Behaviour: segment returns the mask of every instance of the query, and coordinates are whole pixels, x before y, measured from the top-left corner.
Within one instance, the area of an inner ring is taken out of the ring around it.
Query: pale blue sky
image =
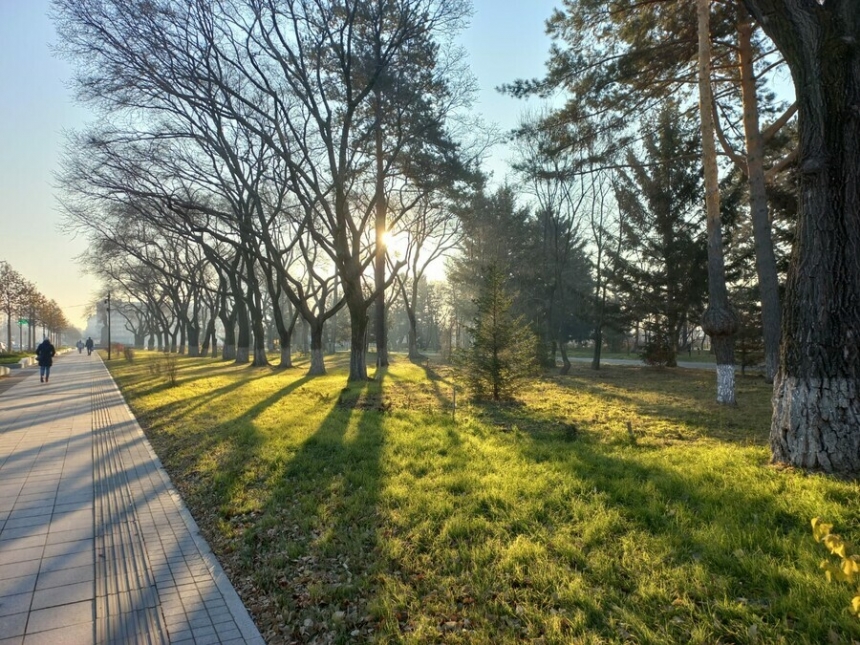
[[[72,72],[68,65],[51,54],[50,44],[56,42],[56,34],[47,16],[49,0],[0,0],[0,205],[0,259],[7,260],[20,273],[33,282],[46,297],[55,299],[73,324],[83,327],[85,307],[95,296],[98,286],[92,278],[83,274],[73,259],[84,250],[84,242],[61,232],[53,173],[57,170],[64,139],[63,131],[82,127],[88,117],[86,110],[74,104],[67,84]],[[559,3],[555,0],[474,0],[475,16],[462,38],[482,92],[475,110],[504,129],[515,127],[526,103],[498,94],[494,87],[517,78],[541,76],[548,53],[549,40],[544,33],[544,22]],[[490,166],[498,178],[504,174],[508,153],[500,148]]]

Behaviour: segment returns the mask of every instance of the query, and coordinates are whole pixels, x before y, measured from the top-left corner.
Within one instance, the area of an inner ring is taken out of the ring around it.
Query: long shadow
[[[626,554],[633,535],[647,535],[669,548],[661,568],[688,572],[692,579],[680,588],[668,591],[679,597],[687,593],[689,599],[715,617],[714,633],[719,635],[719,642],[733,642],[732,625],[749,624],[752,615],[773,625],[791,623],[803,642],[825,642],[829,637],[827,621],[814,622],[817,612],[796,616],[787,598],[795,593],[793,565],[804,542],[810,540],[808,516],[778,494],[755,493],[722,471],[685,470],[656,464],[639,448],[611,449],[584,439],[566,443],[557,438],[520,436],[522,454],[534,464],[552,470],[580,496],[618,513],[620,520],[602,531],[591,532],[588,521],[581,525],[579,565],[596,589],[602,586],[619,601],[646,604],[653,591],[639,576],[634,547]],[[645,617],[654,625],[640,624],[640,637],[648,641],[648,630],[655,625],[678,621],[676,608],[666,603],[655,608],[659,614]],[[612,634],[606,608],[588,601],[584,605],[591,626]],[[601,572],[591,577],[591,551],[606,555],[611,544],[617,545],[617,559],[600,564]],[[848,625],[853,638],[860,636],[860,625],[840,618],[840,626]],[[786,475],[762,469],[762,476],[780,478]],[[677,643],[686,639],[680,626],[676,631]],[[642,621],[641,609],[630,611]],[[768,539],[755,539],[763,532],[768,534]]]
[[[617,408],[629,410],[631,414],[663,420],[675,425],[692,427],[697,434],[714,438],[724,442],[746,445],[753,443],[765,444],[767,440],[769,428],[764,426],[750,428],[745,417],[750,409],[742,399],[738,407],[722,406],[710,402],[713,375],[692,375],[665,369],[660,370],[661,378],[648,378],[648,371],[656,368],[617,367],[598,373],[575,372],[567,376],[551,376],[551,381],[560,388],[589,394],[612,404]],[[665,388],[667,379],[671,382],[676,379],[683,388],[688,388],[691,379],[699,381],[703,388],[701,397],[690,406],[692,392],[680,391],[675,401]],[[744,394],[761,392],[761,396],[768,397],[769,387],[756,377],[744,377],[737,380],[738,387]],[[614,370],[634,370],[644,376],[630,381],[626,378],[616,383]],[[749,429],[739,433],[735,431],[741,427]],[[653,400],[649,400],[649,395],[654,395]]]
[[[381,484],[380,458],[384,439],[384,414],[376,411],[359,411],[336,401],[319,426],[292,453],[270,460],[264,481],[254,482],[256,494],[265,495],[258,517],[245,524],[243,514],[223,518],[240,528],[243,548],[240,557],[261,592],[279,606],[256,612],[257,623],[265,630],[276,616],[281,638],[311,643],[317,630],[325,625],[317,620],[324,606],[329,615],[336,609],[341,612],[344,635],[360,625],[367,609],[358,600],[366,595],[373,581],[373,554],[377,551],[378,528],[377,506]],[[364,383],[347,388],[350,399],[366,396],[372,384]],[[241,465],[237,464],[237,470],[224,476],[223,481],[242,482]],[[225,503],[239,491],[222,487],[218,496]],[[264,606],[260,598],[244,598],[251,610]],[[272,402],[263,401],[248,412],[249,416],[265,409]],[[255,562],[267,562],[267,568],[255,567]],[[252,459],[262,461],[264,456],[257,454]],[[290,434],[291,428],[285,427],[280,431]]]

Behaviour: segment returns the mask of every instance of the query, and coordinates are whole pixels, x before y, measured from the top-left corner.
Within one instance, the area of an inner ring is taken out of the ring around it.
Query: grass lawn
[[[269,643],[530,643],[553,644],[644,643],[849,643],[860,640],[860,621],[847,612],[853,588],[827,581],[818,566],[827,552],[811,538],[810,519],[819,514],[847,539],[860,535],[858,483],[768,466],[769,387],[759,378],[739,378],[737,408],[716,405],[714,375],[708,371],[607,366],[597,374],[577,363],[566,377],[548,375],[526,390],[517,405],[451,407],[451,375],[438,364],[415,365],[395,355],[392,365],[377,381],[346,387],[346,354],[329,360],[329,376],[307,379],[305,361],[292,370],[242,367],[207,359],[179,358],[178,387],[168,387],[159,355],[140,351],[134,363],[112,360],[111,369],[167,470]]]
[[[6,365],[15,364],[19,362],[22,358],[35,356],[33,352],[8,352],[6,353],[0,353],[0,365]]]

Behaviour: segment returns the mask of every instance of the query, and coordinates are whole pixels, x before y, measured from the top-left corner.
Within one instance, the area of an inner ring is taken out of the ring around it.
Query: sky
[[[35,284],[44,297],[55,300],[73,325],[84,328],[89,305],[98,297],[99,284],[81,270],[75,259],[86,249],[85,241],[62,230],[58,199],[62,191],[55,181],[68,131],[83,128],[91,117],[86,108],[75,104],[69,84],[73,68],[52,54],[51,45],[57,42],[56,32],[48,16],[49,0],[0,0],[0,260],[7,260],[16,271]],[[551,44],[544,31],[544,23],[560,0],[473,0],[474,16],[461,38],[480,89],[475,111],[505,131],[515,127],[529,104],[498,93],[494,88],[518,78],[541,77]],[[510,153],[502,147],[495,149],[487,165],[497,179],[503,179]]]

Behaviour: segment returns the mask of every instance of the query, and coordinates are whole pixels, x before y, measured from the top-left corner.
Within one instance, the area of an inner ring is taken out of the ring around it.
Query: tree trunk
[[[219,314],[224,329],[224,343],[222,349],[222,360],[226,361],[235,360],[236,356],[236,331],[237,309],[234,307],[229,316],[223,308]]]
[[[350,362],[348,381],[367,381],[368,377],[366,363],[366,349],[368,318],[365,306],[349,306],[351,329]]]
[[[855,1],[815,3],[802,0],[747,0],[747,4],[784,56],[792,74],[797,94],[800,132],[799,165],[800,202],[795,243],[787,281],[780,366],[774,385],[774,410],[770,436],[773,462],[832,472],[857,473],[860,469],[860,179],[860,4]]]
[[[702,327],[711,336],[717,359],[717,403],[735,405],[734,368],[734,336],[739,325],[738,317],[729,304],[725,275],[720,214],[718,176],[710,80],[710,0],[697,0],[699,53],[698,64],[699,108],[701,118],[702,150],[705,180],[708,244],[709,303],[703,317]]]
[[[313,376],[324,375],[326,371],[323,348],[324,338],[324,327],[322,323],[318,322],[310,326],[310,358],[311,358],[308,376]]]
[[[779,364],[779,348],[781,332],[781,319],[778,276],[774,252],[766,189],[764,165],[764,145],[758,117],[759,113],[756,88],[756,79],[753,65],[754,53],[751,40],[753,28],[751,18],[745,10],[741,9],[743,13],[738,28],[743,114],[746,148],[747,173],[750,193],[750,204],[762,314],[762,324],[765,359],[765,378],[767,383],[773,383]]]
[[[269,365],[266,350],[266,333],[262,318],[258,318],[256,314],[261,314],[261,312],[255,310],[252,323],[254,346],[254,356],[252,365],[257,368]]]
[[[417,339],[417,320],[413,308],[407,305],[406,310],[409,323],[408,340],[408,355],[410,360],[418,360],[421,358],[421,354],[418,348]]]
[[[567,343],[563,342],[559,342],[559,349],[562,360],[562,366],[560,370],[560,375],[567,375],[571,368],[571,363],[567,351]]]
[[[376,98],[377,119],[375,133],[376,173],[376,209],[375,218],[376,252],[374,260],[375,264],[375,284],[378,291],[375,303],[375,322],[377,357],[377,368],[390,365],[387,349],[387,333],[385,295],[384,285],[385,281],[385,266],[386,244],[385,240],[386,226],[386,207],[384,178],[383,147],[381,117],[381,99],[377,89]]]
[[[200,328],[197,322],[188,325],[187,334],[188,356],[191,357],[200,357]]]
[[[236,316],[236,321],[238,328],[235,359],[236,364],[246,364],[250,361],[249,353],[251,342],[251,332],[245,303],[240,296],[235,302]]]

